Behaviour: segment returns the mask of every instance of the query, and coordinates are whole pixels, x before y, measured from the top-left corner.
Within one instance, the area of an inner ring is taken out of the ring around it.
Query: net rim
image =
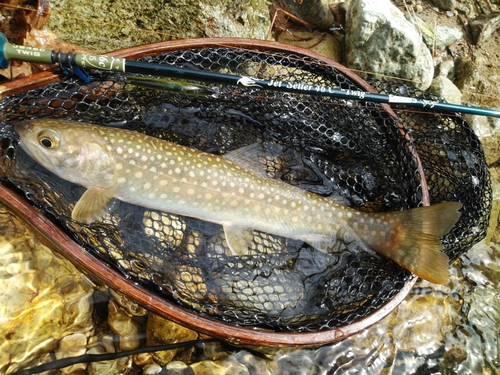
[[[18,216],[50,247],[70,261],[78,268],[91,276],[95,280],[121,292],[151,311],[161,316],[198,332],[239,344],[259,345],[279,347],[313,347],[342,340],[365,329],[381,320],[396,308],[408,295],[418,278],[414,276],[409,279],[401,290],[391,299],[373,312],[348,324],[330,329],[313,332],[279,332],[258,328],[238,326],[203,316],[153,294],[143,287],[136,284],[95,257],[75,242],[53,223],[30,205],[22,198],[4,186],[0,184],[0,202],[8,207]],[[112,52],[107,55],[132,59],[163,54],[173,51],[215,47],[223,47],[243,49],[247,48],[254,51],[291,53],[315,59],[333,67],[345,75],[365,91],[376,92],[370,85],[350,70],[336,62],[306,49],[269,41],[233,38],[199,38],[163,42],[133,47]],[[0,100],[7,96],[18,94],[61,80],[58,72],[54,69],[6,83],[0,87]],[[416,151],[413,147],[411,151],[420,172],[423,204],[427,206],[430,202],[423,166]],[[393,110],[386,104],[381,104],[382,108],[394,118],[402,136],[408,137]]]

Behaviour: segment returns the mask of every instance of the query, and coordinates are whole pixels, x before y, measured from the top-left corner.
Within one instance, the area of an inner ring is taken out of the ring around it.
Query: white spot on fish
[[[117,182],[118,184],[122,184],[126,182],[126,178],[122,177],[121,177],[117,179]]]
[[[123,149],[121,147],[117,147],[116,151],[118,154],[122,154],[123,153]]]
[[[120,170],[123,169],[123,164],[119,163],[117,163],[115,167],[116,170]]]
[[[142,171],[137,171],[137,173],[136,171],[134,175],[135,177],[135,178],[139,179],[143,177],[143,175]]]
[[[151,188],[151,184],[152,183],[148,182],[144,184],[143,187],[143,188],[147,190]]]

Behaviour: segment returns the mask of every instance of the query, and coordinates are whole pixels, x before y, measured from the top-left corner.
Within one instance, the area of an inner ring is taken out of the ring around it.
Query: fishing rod
[[[86,53],[63,53],[48,49],[15,45],[8,42],[4,34],[0,33],[0,68],[7,68],[10,60],[49,64],[57,64],[66,72],[75,73],[85,80],[84,72],[77,68],[143,74],[184,79],[228,85],[251,87],[276,91],[326,96],[348,100],[358,100],[377,103],[385,103],[415,108],[423,108],[431,111],[481,115],[483,116],[500,117],[500,110],[454,104],[438,101],[360,91],[315,85],[306,83],[277,80],[269,80],[252,77],[233,75],[208,71],[130,60],[124,58]]]

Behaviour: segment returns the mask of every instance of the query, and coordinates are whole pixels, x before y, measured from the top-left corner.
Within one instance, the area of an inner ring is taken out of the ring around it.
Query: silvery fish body
[[[23,122],[15,127],[20,136],[22,148],[39,163],[62,178],[88,188],[75,206],[72,215],[75,220],[88,223],[101,218],[112,198],[149,208],[196,218],[223,225],[228,245],[234,255],[245,255],[254,230],[303,241],[321,250],[328,251],[340,230],[349,232],[369,247],[390,258],[419,276],[435,282],[445,282],[448,276],[446,255],[438,250],[443,249],[438,237],[447,233],[458,219],[460,203],[451,202],[399,212],[370,214],[360,212],[331,200],[276,180],[267,178],[251,164],[260,149],[253,144],[220,157],[127,130],[66,121],[42,119]]]

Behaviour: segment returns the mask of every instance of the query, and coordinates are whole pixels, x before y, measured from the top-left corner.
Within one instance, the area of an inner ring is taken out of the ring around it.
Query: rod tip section
[[[9,63],[7,59],[5,58],[4,49],[5,43],[9,42],[3,33],[0,33],[0,68],[5,69],[8,67]]]

